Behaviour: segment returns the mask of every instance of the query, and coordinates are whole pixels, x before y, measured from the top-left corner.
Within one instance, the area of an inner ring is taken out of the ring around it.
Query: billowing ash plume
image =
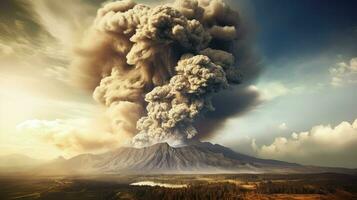
[[[222,67],[213,63],[207,56],[199,55],[193,56],[186,53],[180,60],[176,69],[177,74],[171,78],[169,83],[162,86],[155,87],[152,91],[147,94],[145,99],[148,103],[147,108],[147,116],[140,119],[137,124],[140,133],[134,137],[133,142],[138,145],[150,144],[159,141],[164,141],[171,138],[180,139],[183,137],[190,139],[197,134],[196,130],[193,126],[193,122],[204,109],[213,110],[210,99],[211,94],[224,88],[228,85],[225,73]]]
[[[132,143],[137,146],[144,146],[159,142],[177,140],[183,141],[199,135],[193,123],[199,118],[203,119],[203,114],[214,109],[211,99],[214,94],[241,81],[240,64],[235,59],[237,52],[244,53],[244,47],[241,43],[241,33],[239,23],[239,15],[220,0],[178,0],[172,4],[163,5],[152,7],[136,3],[130,0],[123,0],[106,4],[103,8],[99,9],[94,23],[82,45],[77,51],[78,55],[71,65],[76,81],[92,91],[94,99],[107,107],[107,113],[110,118],[113,132],[127,135],[133,138]]]

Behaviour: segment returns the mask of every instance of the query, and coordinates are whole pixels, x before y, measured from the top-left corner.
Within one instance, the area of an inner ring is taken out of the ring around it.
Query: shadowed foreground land
[[[67,199],[91,199],[95,200],[106,199],[198,199],[300,199],[312,199],[340,200],[357,199],[357,175],[329,174],[314,174],[304,175],[300,174],[288,175],[275,175],[263,174],[259,175],[243,174],[238,175],[150,175],[146,176],[138,175],[115,175],[76,177],[54,177],[4,176],[0,177],[0,199],[56,199],[60,200]],[[134,186],[129,184],[142,181],[152,182],[170,185],[178,184],[188,186],[183,188],[172,188],[145,186]]]

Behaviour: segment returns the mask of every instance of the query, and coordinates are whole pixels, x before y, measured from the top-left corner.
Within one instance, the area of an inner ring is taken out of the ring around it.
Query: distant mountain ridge
[[[0,156],[0,171],[22,171],[28,169],[38,166],[44,163],[42,160],[34,159],[29,157],[25,155],[19,154],[11,154],[9,155],[4,155]]]
[[[89,173],[98,174],[126,173],[147,174],[169,173],[173,174],[188,173],[318,173],[327,172],[350,173],[355,173],[355,170],[340,168],[333,168],[306,166],[275,160],[261,159],[238,153],[226,147],[217,144],[213,144],[206,142],[194,142],[186,146],[178,147],[173,147],[166,143],[160,143],[147,147],[141,148],[123,147],[115,150],[100,154],[82,154],[69,159],[57,159],[38,168],[33,172],[68,174],[85,174]]]

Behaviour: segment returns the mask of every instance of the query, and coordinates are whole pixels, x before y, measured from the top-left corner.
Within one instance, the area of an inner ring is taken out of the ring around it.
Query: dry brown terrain
[[[329,174],[309,174],[282,175],[262,174],[258,175],[250,174],[223,174],[219,175],[109,175],[93,176],[71,177],[47,177],[17,176],[0,176],[0,199],[47,199],[51,200],[80,199],[106,200],[123,199],[137,200],[146,199],[165,199],[170,200],[193,199],[230,200],[230,199],[253,200],[350,200],[357,199],[357,175]],[[162,186],[134,185],[129,185],[136,182],[157,183]],[[187,187],[182,187],[174,188],[175,184]]]

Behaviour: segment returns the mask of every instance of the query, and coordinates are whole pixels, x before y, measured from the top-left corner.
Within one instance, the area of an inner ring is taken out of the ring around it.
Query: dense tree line
[[[278,182],[266,181],[268,182],[263,182],[259,184],[256,191],[257,193],[266,194],[326,194],[335,192],[335,188],[330,187],[313,185],[309,185],[303,184],[300,182],[290,181],[292,182],[286,181],[282,182]]]

